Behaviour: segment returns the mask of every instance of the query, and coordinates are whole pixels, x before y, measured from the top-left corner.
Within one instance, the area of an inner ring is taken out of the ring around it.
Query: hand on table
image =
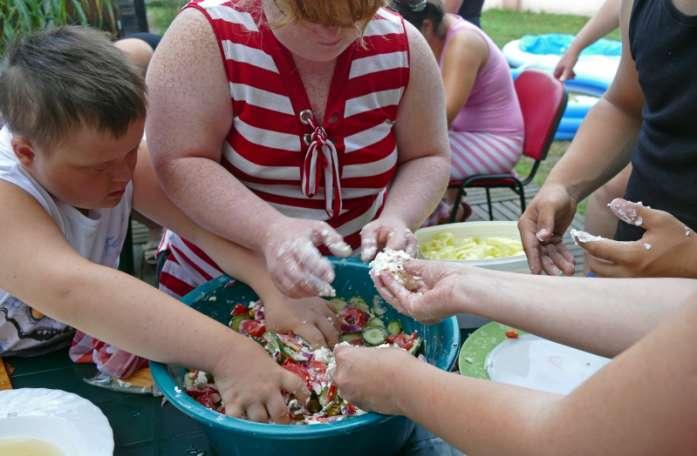
[[[536,275],[544,272],[550,275],[572,275],[575,271],[575,263],[573,257],[563,243],[562,236],[572,221],[576,210],[576,202],[563,186],[555,184],[547,184],[539,191],[518,222],[518,227],[531,272]]]
[[[363,409],[391,415],[401,415],[400,399],[394,390],[394,384],[401,381],[400,372],[409,372],[411,366],[418,366],[421,362],[404,350],[396,348],[371,348],[342,345],[335,346],[336,368],[333,378],[343,397],[352,403]]]
[[[417,251],[417,242],[413,233],[403,220],[395,217],[380,217],[366,225],[361,231],[361,259],[365,262],[372,260],[378,252],[386,248],[390,248],[394,250],[402,250],[411,256],[415,256]]]
[[[374,278],[376,288],[382,297],[400,312],[425,323],[435,323],[456,313],[455,302],[458,283],[464,279],[462,274],[467,268],[456,263],[419,260],[412,260],[405,265],[405,271],[413,277],[418,285],[416,290],[408,290],[404,285],[397,281],[391,273],[385,272]]]
[[[284,217],[269,228],[266,234],[266,241],[263,252],[267,267],[277,287],[289,297],[298,298],[314,296],[330,296],[334,293],[331,284],[335,277],[333,268],[329,260],[322,256],[318,248],[325,245],[333,255],[345,257],[351,254],[351,248],[344,242],[342,237],[330,226],[324,222]]]
[[[220,392],[227,415],[262,422],[289,423],[289,412],[282,394],[285,391],[295,396],[304,404],[309,397],[309,392],[301,378],[278,365],[261,346],[249,339],[238,337],[234,347],[227,350],[213,371],[217,388]]]
[[[605,239],[583,242],[579,239],[578,244],[589,253],[589,264],[590,270],[602,276],[611,277],[697,277],[697,235],[683,223],[667,212],[650,208],[618,198],[611,202],[610,207],[614,214],[626,223],[642,227],[646,230],[642,238],[636,241],[624,242]]]

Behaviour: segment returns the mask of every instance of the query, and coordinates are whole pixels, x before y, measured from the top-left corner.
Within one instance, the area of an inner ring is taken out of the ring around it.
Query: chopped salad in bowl
[[[275,361],[304,380],[311,393],[309,401],[304,404],[288,394],[286,398],[292,422],[296,424],[315,424],[332,422],[366,413],[342,398],[332,378],[335,367],[334,353],[327,347],[314,348],[303,338],[290,332],[274,332],[266,329],[264,307],[262,301],[253,301],[246,305],[239,303],[231,308],[229,325],[232,329],[254,340],[261,345]],[[327,303],[336,313],[340,323],[340,342],[355,345],[397,347],[416,355],[422,347],[422,340],[417,331],[405,332],[398,320],[384,321],[385,310],[376,301],[371,308],[362,297],[354,297],[348,300],[333,299]],[[190,396],[203,405],[224,414],[224,406],[211,374],[198,370],[189,370],[184,376],[183,388]]]

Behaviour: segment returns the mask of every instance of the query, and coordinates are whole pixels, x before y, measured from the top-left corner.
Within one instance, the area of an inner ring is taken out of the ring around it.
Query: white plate
[[[93,403],[77,395],[59,390],[36,388],[23,388],[15,390],[0,391],[0,439],[36,439],[52,444],[66,455],[75,456],[112,456],[114,449],[113,433],[106,417]]]
[[[520,386],[532,389],[565,395],[569,393],[608,363],[610,359],[563,345],[529,334],[525,334],[516,339],[507,339],[490,352],[485,363],[487,374],[492,381]]]

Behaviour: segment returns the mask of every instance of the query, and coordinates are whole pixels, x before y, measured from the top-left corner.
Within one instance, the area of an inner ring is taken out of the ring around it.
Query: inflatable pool
[[[571,95],[554,140],[571,140],[589,110],[605,92],[614,78],[619,62],[621,51],[621,42],[603,39],[592,45],[583,52],[575,68],[576,78],[565,81],[565,88]],[[574,37],[570,35],[549,34],[545,35],[528,35],[504,45],[503,52],[511,66],[514,80],[525,69],[533,68],[552,73],[561,56],[566,50]]]
[[[510,66],[514,68],[532,66],[536,68],[553,70],[573,39],[573,35],[547,34],[545,35],[526,35],[520,39],[509,42],[503,48],[503,52]],[[584,77],[604,81],[607,85],[612,81],[619,65],[621,50],[621,42],[602,39],[589,47],[582,53],[575,68],[576,75]]]

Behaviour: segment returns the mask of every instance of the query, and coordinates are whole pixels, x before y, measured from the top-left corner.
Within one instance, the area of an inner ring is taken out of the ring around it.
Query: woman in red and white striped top
[[[362,247],[363,259],[368,260],[384,245],[398,249],[414,248],[412,229],[420,224],[442,195],[449,172],[448,146],[438,69],[422,36],[397,15],[381,7],[382,0],[347,0],[337,1],[197,0],[188,4],[170,27],[152,61],[148,77],[150,100],[147,139],[165,191],[187,214],[207,228],[258,253],[264,270],[280,291],[292,297],[315,296],[329,291],[334,272],[317,248],[324,247],[336,255],[347,255],[351,248]],[[164,289],[179,295],[220,273],[218,267],[195,246],[173,233],[167,233],[165,247],[172,252],[161,276]]]

